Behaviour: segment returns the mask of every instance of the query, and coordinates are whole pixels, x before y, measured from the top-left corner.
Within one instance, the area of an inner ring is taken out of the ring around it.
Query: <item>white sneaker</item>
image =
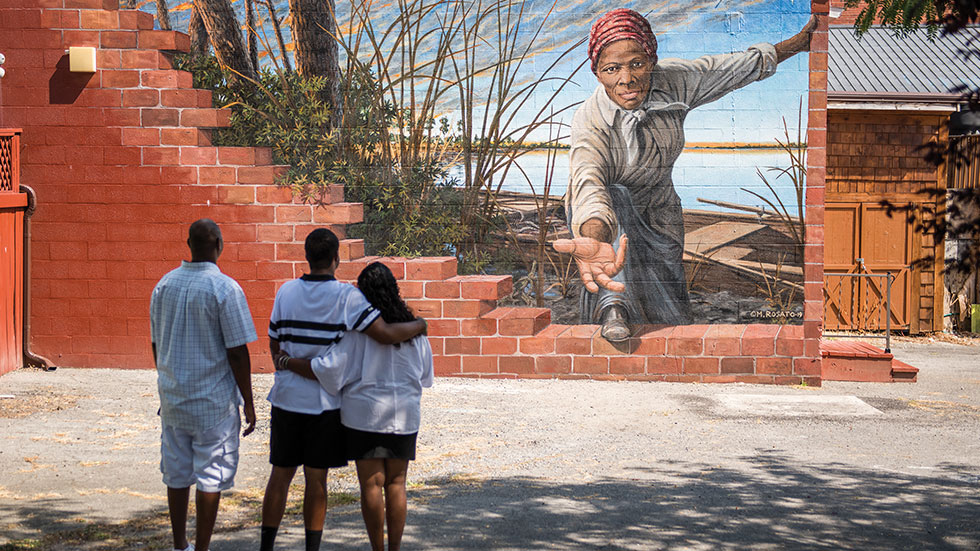
[[[193,543],[188,543],[188,546],[184,549],[183,550],[175,548],[173,551],[195,551],[195,547]]]

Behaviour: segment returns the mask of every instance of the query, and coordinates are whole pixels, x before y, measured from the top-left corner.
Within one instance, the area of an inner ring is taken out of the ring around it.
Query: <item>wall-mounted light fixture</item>
[[[69,47],[69,68],[70,72],[83,73],[92,73],[96,72],[96,49],[93,47]]]
[[[2,79],[5,75],[5,70],[2,66],[5,62],[5,58],[4,54],[0,53],[0,79]]]

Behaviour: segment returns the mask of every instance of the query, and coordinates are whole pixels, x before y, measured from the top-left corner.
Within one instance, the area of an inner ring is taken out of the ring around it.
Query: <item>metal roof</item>
[[[980,26],[971,26],[957,33],[944,36],[940,33],[932,42],[925,28],[908,36],[898,36],[888,28],[873,26],[858,39],[852,26],[832,26],[829,30],[829,60],[828,93],[880,95],[882,99],[893,99],[897,96],[939,94],[948,96],[957,85],[965,84],[973,89],[980,88],[980,56],[965,57],[963,51],[980,50]]]

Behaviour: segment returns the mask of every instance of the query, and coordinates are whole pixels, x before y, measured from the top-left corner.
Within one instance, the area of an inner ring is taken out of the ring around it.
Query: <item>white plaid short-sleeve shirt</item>
[[[231,278],[220,271],[216,264],[209,262],[184,262],[181,266],[165,275],[154,289],[150,304],[151,337],[155,347],[162,420],[165,424],[188,430],[204,430],[212,427],[237,409],[241,399],[227,356],[227,350],[257,340],[255,328],[242,288]]]

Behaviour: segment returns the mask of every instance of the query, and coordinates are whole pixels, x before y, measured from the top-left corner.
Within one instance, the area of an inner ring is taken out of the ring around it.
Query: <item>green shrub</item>
[[[349,227],[349,237],[364,238],[368,253],[389,256],[452,255],[456,250],[455,244],[465,240],[466,230],[459,223],[460,192],[448,180],[444,161],[428,160],[421,166],[401,167],[379,154],[386,140],[399,140],[398,136],[381,130],[392,127],[397,114],[391,104],[376,102],[376,79],[362,71],[354,71],[345,78],[343,126],[333,128],[333,113],[318,95],[327,83],[320,77],[305,78],[297,73],[262,70],[257,83],[232,81],[212,56],[176,58],[176,68],[193,72],[195,87],[212,90],[215,106],[231,108],[231,127],[212,131],[212,143],[217,146],[262,146],[271,147],[275,163],[290,165],[289,170],[278,183],[289,188],[305,203],[323,205],[330,185],[344,185],[346,201],[364,203],[364,222]]]

